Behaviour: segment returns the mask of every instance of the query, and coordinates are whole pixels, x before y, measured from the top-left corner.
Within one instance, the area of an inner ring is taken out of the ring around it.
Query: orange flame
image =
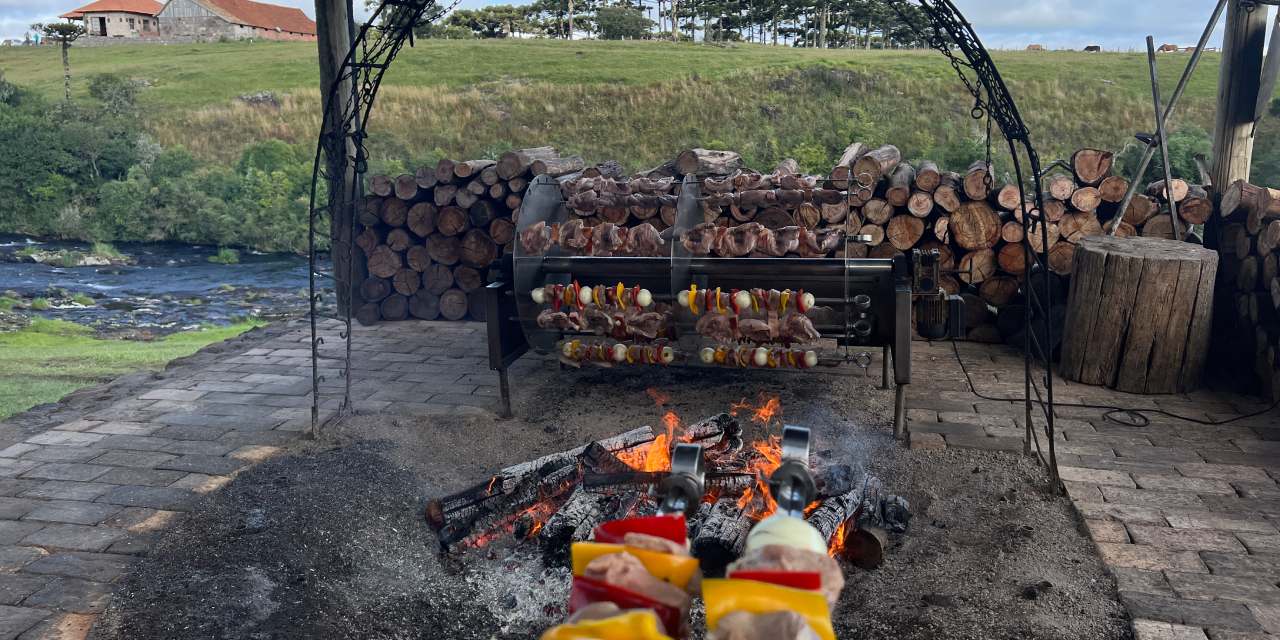
[[[829,545],[828,553],[832,557],[837,557],[843,552],[845,547],[846,527],[847,521],[840,524],[833,535]]]
[[[766,427],[778,419],[782,411],[780,400],[777,396],[768,395],[761,393],[759,397],[759,406],[754,405],[745,398],[731,405],[729,413],[734,416],[749,414],[749,419]]]
[[[770,435],[767,440],[754,442],[750,445],[756,454],[747,464],[746,470],[756,474],[755,485],[746,489],[736,505],[753,519],[762,519],[776,512],[777,505],[768,488],[768,477],[782,464],[781,437],[777,435]]]
[[[669,395],[658,389],[651,387],[646,389],[646,393],[655,404],[659,406],[664,406],[670,399]]]

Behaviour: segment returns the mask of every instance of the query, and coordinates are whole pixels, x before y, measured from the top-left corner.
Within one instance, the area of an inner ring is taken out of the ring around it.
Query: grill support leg
[[[882,374],[881,389],[887,390],[889,386],[890,356],[890,347],[886,344],[882,349]]]
[[[896,440],[903,440],[908,435],[905,426],[905,394],[906,384],[897,384],[895,392],[894,434]]]
[[[504,419],[508,419],[513,417],[511,406],[510,388],[508,376],[508,371],[505,367],[498,369],[500,388],[501,403],[499,416]]]

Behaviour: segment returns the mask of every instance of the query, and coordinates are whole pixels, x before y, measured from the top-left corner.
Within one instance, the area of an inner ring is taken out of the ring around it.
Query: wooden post
[[[356,177],[353,165],[340,159],[354,156],[354,147],[349,138],[342,137],[345,146],[325,149],[330,164],[328,192],[329,196],[331,252],[333,269],[336,281],[336,294],[339,312],[344,313],[351,305],[353,295],[366,274],[362,260],[351,261],[354,205],[349,199]],[[351,0],[315,0],[320,76],[321,101],[327,101],[329,89],[342,73],[342,66],[354,36]],[[352,86],[349,78],[343,80],[335,95],[340,98],[333,104],[321,104],[324,110],[334,110],[328,121],[330,127],[344,127],[342,114],[351,98]]]
[[[1243,1],[1232,1],[1227,10],[1219,86],[1217,116],[1214,135],[1213,160],[1213,184],[1222,189],[1239,179],[1249,180],[1254,137],[1254,114],[1258,97],[1269,8],[1265,5],[1255,5],[1252,10],[1247,9]]]

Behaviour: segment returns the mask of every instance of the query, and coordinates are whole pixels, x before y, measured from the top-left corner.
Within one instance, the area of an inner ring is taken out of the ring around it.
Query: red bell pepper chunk
[[[733,579],[751,580],[773,584],[786,587],[809,590],[817,590],[821,588],[821,575],[817,572],[796,572],[772,570],[739,570],[731,573],[726,577]]]
[[[626,533],[641,533],[670,540],[678,544],[687,544],[687,525],[683,514],[628,518],[609,521],[596,526],[592,535],[596,542],[622,544]]]

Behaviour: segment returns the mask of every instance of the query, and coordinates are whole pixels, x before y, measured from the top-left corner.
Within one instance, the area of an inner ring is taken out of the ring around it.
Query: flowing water
[[[239,264],[221,264],[208,261],[218,252],[212,247],[162,243],[120,243],[115,248],[137,261],[130,265],[69,267],[25,261],[18,253],[24,250],[89,252],[90,246],[84,243],[51,241],[41,242],[20,236],[0,235],[0,292],[16,293],[26,306],[38,297],[49,302],[48,310],[19,310],[26,314],[55,318],[90,326],[105,334],[164,334],[210,324],[226,324],[252,317],[272,319],[302,312],[306,308],[307,258],[288,254],[241,254]]]

